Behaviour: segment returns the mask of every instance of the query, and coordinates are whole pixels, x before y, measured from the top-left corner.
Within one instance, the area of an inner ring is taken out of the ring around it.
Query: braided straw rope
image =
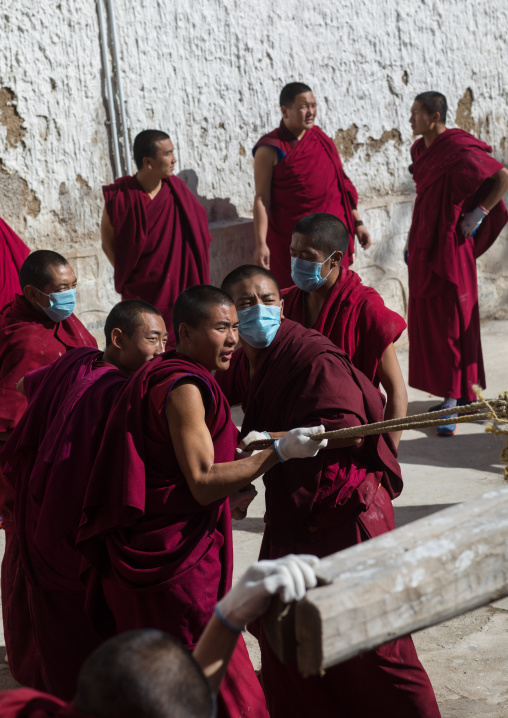
[[[469,405],[450,408],[369,424],[343,428],[338,430],[315,434],[310,437],[317,442],[323,439],[344,439],[404,430],[408,429],[425,428],[460,423],[469,423],[481,421],[488,421],[492,422],[486,427],[486,432],[506,436],[507,444],[503,450],[501,456],[502,461],[508,464],[508,391],[501,392],[497,400],[488,401],[484,399],[478,386],[472,387],[479,400]],[[273,444],[273,440],[266,439],[249,443],[248,450],[268,448]],[[505,469],[505,477],[508,481],[508,465]],[[458,416],[450,417],[450,412]]]

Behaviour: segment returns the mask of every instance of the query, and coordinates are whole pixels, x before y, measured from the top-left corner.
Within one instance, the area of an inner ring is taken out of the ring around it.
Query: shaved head
[[[120,329],[126,336],[131,337],[137,327],[143,324],[143,315],[148,314],[162,317],[161,313],[153,306],[147,302],[137,299],[130,299],[119,302],[115,305],[110,312],[106,320],[104,329],[106,341],[106,347],[111,346],[111,335],[114,328]]]
[[[349,235],[346,227],[342,221],[335,216],[328,213],[314,213],[304,217],[298,221],[293,231],[293,235],[298,234],[312,238],[314,248],[322,252],[327,257],[337,251],[341,251],[344,255],[348,249],[349,241]]]
[[[259,276],[263,276],[271,281],[276,289],[277,294],[280,299],[280,289],[277,281],[269,271],[257,265],[242,265],[231,272],[226,276],[221,285],[221,289],[232,297],[233,287],[241,281],[247,279]]]
[[[280,106],[291,107],[295,99],[298,95],[303,93],[312,92],[311,88],[307,85],[303,83],[299,82],[293,82],[284,86],[281,92],[280,97]]]
[[[447,113],[448,107],[446,98],[442,93],[435,91],[426,91],[416,96],[414,101],[419,102],[428,115],[433,115],[439,111],[440,117],[440,122],[444,124],[446,123]]]
[[[170,139],[168,134],[159,130],[146,130],[139,133],[134,140],[133,151],[135,162],[139,171],[143,166],[143,158],[146,157],[155,158],[158,148],[158,142]]]
[[[197,327],[202,320],[210,318],[211,311],[213,307],[222,306],[229,307],[234,306],[232,301],[228,294],[216,287],[209,285],[197,285],[187,289],[178,296],[173,311],[173,325],[175,337],[178,344],[180,324],[184,323],[192,327]]]
[[[48,250],[38,250],[31,253],[23,263],[19,272],[19,280],[22,291],[28,285],[32,286],[41,291],[49,284],[53,281],[53,269],[63,266],[69,265],[69,262],[61,255],[56,252]]]
[[[210,685],[192,655],[170,636],[158,630],[146,629],[124,633],[105,642],[89,656],[83,665],[79,674],[75,706],[82,713],[99,718],[212,718],[215,714],[215,701]]]

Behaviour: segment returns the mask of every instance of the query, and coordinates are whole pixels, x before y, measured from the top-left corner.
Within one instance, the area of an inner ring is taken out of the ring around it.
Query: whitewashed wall
[[[407,168],[412,139],[408,118],[414,95],[429,88],[446,93],[450,107],[449,127],[457,124],[492,144],[496,158],[508,162],[506,31],[508,15],[507,0],[440,0],[378,0],[364,3],[317,0],[313,2],[212,0],[183,4],[174,0],[114,0],[120,46],[120,58],[131,142],[138,131],[151,127],[168,130],[177,146],[179,170],[207,207],[213,230],[212,275],[217,281],[234,264],[251,258],[252,224],[239,219],[250,217],[253,191],[251,148],[259,136],[279,124],[278,95],[282,85],[297,78],[311,85],[319,102],[318,124],[336,140],[348,173],[359,188],[361,210],[375,242],[367,254],[360,251],[356,266],[366,282],[374,284],[392,306],[404,312],[408,277],[400,257],[410,222],[413,187]],[[63,0],[59,3],[3,0],[1,10],[3,28],[0,56],[0,213],[32,248],[52,247],[73,259],[80,279],[80,314],[89,327],[97,332],[115,298],[111,271],[100,250],[101,185],[113,179],[107,108],[95,0]],[[483,316],[508,312],[508,243],[506,234],[481,261],[479,268]]]

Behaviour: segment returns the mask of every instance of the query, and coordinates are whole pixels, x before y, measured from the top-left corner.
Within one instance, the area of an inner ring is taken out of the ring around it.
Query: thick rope
[[[473,387],[479,400],[469,405],[444,409],[401,418],[397,418],[376,423],[344,428],[312,435],[312,440],[319,441],[323,439],[344,439],[404,430],[409,429],[424,428],[461,423],[469,423],[481,421],[490,421],[485,432],[506,436],[507,444],[501,455],[501,460],[508,464],[508,391],[501,392],[497,400],[488,401],[484,399],[478,386]],[[268,448],[273,444],[273,440],[266,439],[249,443],[248,450]],[[508,465],[505,469],[505,479],[508,480]],[[455,416],[450,416],[452,412]]]

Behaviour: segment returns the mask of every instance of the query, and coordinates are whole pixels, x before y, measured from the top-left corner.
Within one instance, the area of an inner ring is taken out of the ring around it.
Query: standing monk
[[[173,175],[176,159],[172,142],[166,133],[156,130],[146,130],[136,136],[133,150],[138,172],[133,177],[127,176],[117,179],[114,184],[103,187],[105,203],[101,226],[102,248],[114,268],[115,289],[124,298],[140,298],[152,304],[161,312],[169,331],[168,347],[175,347],[175,341],[172,328],[172,313],[174,304],[179,294],[189,286],[209,283],[209,245],[211,241],[205,210],[181,180]]]
[[[384,414],[385,419],[405,417],[407,409],[407,392],[395,351],[394,344],[407,325],[402,317],[386,307],[382,298],[375,289],[365,286],[357,273],[343,266],[343,258],[347,251],[349,239],[347,229],[341,220],[331,214],[317,213],[302,218],[295,227],[290,246],[292,278],[296,286],[281,291],[284,302],[284,313],[287,318],[312,328],[326,336],[347,353],[355,367],[359,369],[377,386],[381,383],[387,395],[387,402]],[[401,431],[391,435],[397,446],[400,439]]]
[[[383,402],[380,394],[362,373],[354,368],[346,354],[323,335],[283,317],[283,304],[276,281],[265,269],[255,266],[245,266],[234,270],[225,279],[221,287],[233,298],[238,312],[241,349],[237,350],[230,369],[218,378],[231,404],[241,402],[245,415],[242,428],[245,449],[252,440],[268,436],[277,439],[295,426],[315,427],[322,424],[328,431],[380,421],[383,417]],[[265,526],[260,558],[274,559],[291,553],[310,553],[322,557],[394,529],[394,515],[391,501],[402,491],[402,479],[391,436],[387,435],[366,436],[363,442],[332,439],[316,457],[294,464],[283,451],[278,450],[279,463],[264,474],[266,503]],[[306,718],[310,715],[391,718],[436,718],[440,715],[429,679],[419,660],[410,636],[397,640],[328,670],[323,677],[303,679],[294,663],[282,665],[270,648],[261,629],[260,640],[262,664],[261,677],[271,718]],[[263,435],[254,429],[266,429]]]
[[[21,266],[19,277],[22,295],[16,295],[13,301],[5,307],[0,315],[0,443],[6,442],[27,406],[26,398],[15,390],[18,381],[30,371],[49,364],[69,350],[78,347],[97,347],[96,341],[74,314],[77,280],[72,268],[64,257],[54,251],[41,250],[31,253]],[[18,544],[13,525],[14,489],[0,471],[0,510],[6,535],[6,544],[1,573],[2,612],[7,653],[13,678],[26,685],[38,685],[34,643],[26,600],[25,576],[19,563]],[[15,614],[10,614],[14,605],[16,609]]]
[[[5,446],[0,457],[4,469],[15,489],[15,522],[21,560],[26,578],[29,608],[38,653],[41,678],[45,690],[64,699],[70,699],[75,691],[78,672],[84,660],[101,640],[85,614],[85,590],[80,581],[81,556],[75,546],[87,484],[107,419],[117,396],[128,378],[145,363],[164,351],[167,331],[159,311],[142,300],[127,300],[116,305],[105,320],[106,348],[104,353],[94,348],[73,349],[47,366],[29,373],[19,383],[29,402],[28,406]],[[12,605],[12,614],[16,615],[17,605]]]
[[[317,103],[311,90],[306,84],[294,82],[284,86],[280,96],[282,118],[279,128],[262,137],[253,149],[254,161],[255,196],[254,206],[255,258],[256,264],[270,270],[282,288],[292,285],[288,252],[294,227],[298,220],[309,213],[328,212],[340,218],[346,225],[349,235],[349,243],[346,255],[346,267],[353,262],[355,233],[363,248],[367,249],[371,245],[370,235],[364,226],[357,209],[358,196],[354,186],[345,173],[335,144],[320,128],[314,125],[317,112]]]
[[[19,280],[19,271],[23,262],[29,254],[30,250],[4,220],[0,218],[0,309],[10,302],[14,299],[14,295],[20,291]]]
[[[491,246],[508,219],[502,196],[508,189],[508,171],[490,155],[492,148],[463,130],[446,128],[447,101],[442,93],[429,91],[417,96],[412,107],[410,120],[414,135],[423,135],[411,148],[412,164],[410,168],[416,185],[416,198],[408,245],[409,295],[408,327],[409,333],[409,385],[445,398],[437,408],[455,407],[458,402],[467,403],[476,398],[471,385],[486,386],[481,345],[476,268],[475,260]],[[457,425],[444,425],[436,428],[439,435],[453,435]]]
[[[279,462],[273,447],[243,460],[234,461],[237,431],[231,420],[229,406],[211,372],[227,370],[238,337],[236,311],[230,298],[216,287],[195,286],[182,293],[175,304],[173,319],[178,350],[159,356],[136,373],[124,389],[111,414],[94,467],[85,503],[85,514],[77,541],[95,569],[89,572],[90,604],[95,610],[92,617],[99,622],[103,613],[100,609],[101,587],[107,608],[114,616],[117,632],[154,626],[176,637],[192,651],[212,615],[215,603],[231,588],[233,558],[231,520],[228,497]],[[220,690],[221,716],[267,716],[265,702],[244,643],[240,640]],[[282,449],[292,456],[313,456],[320,447],[300,430],[280,440]]]

